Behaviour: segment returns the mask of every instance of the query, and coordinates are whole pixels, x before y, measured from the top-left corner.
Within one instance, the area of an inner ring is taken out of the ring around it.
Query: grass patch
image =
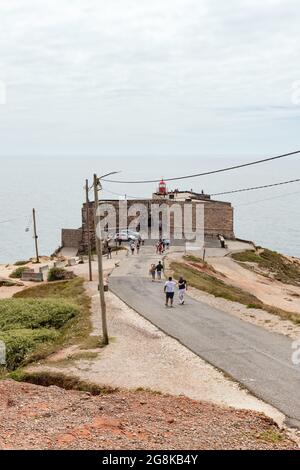
[[[97,358],[99,354],[99,352],[89,351],[81,351],[83,352],[78,352],[71,355],[70,358],[72,361],[77,360],[89,360]]]
[[[291,261],[284,256],[274,251],[266,249],[261,249],[263,250],[254,252],[250,250],[247,250],[243,252],[231,254],[231,257],[238,262],[245,263],[253,262],[257,264],[259,268],[268,272],[272,277],[281,282],[297,286],[300,286],[300,264]]]
[[[248,308],[261,309],[278,316],[285,320],[289,320],[296,324],[300,324],[300,315],[296,313],[283,310],[282,309],[265,304],[252,294],[237,287],[227,284],[223,281],[205,272],[202,272],[184,263],[172,262],[170,266],[174,276],[177,280],[181,275],[185,278],[189,285],[193,287],[213,295],[216,297],[220,297],[230,301],[238,302],[244,305]]]
[[[101,336],[90,335],[92,336],[89,336],[83,341],[81,345],[81,349],[94,349],[101,348],[103,347],[103,343],[102,338]]]
[[[183,257],[186,261],[190,262],[199,263],[203,265],[207,265],[207,263],[202,261],[204,260],[200,258],[193,255],[188,254],[190,255],[186,255]]]
[[[43,359],[63,347],[83,342],[88,336],[91,328],[90,319],[90,298],[86,295],[83,285],[84,281],[79,277],[72,280],[56,282],[32,287],[15,294],[14,298],[0,301],[0,339],[6,343],[7,353],[7,369],[12,370],[18,367],[23,366],[31,362]]]
[[[282,434],[278,431],[274,429],[270,429],[263,432],[258,435],[258,439],[260,439],[267,442],[276,443],[281,442],[284,438]]]
[[[213,295],[216,297],[221,297],[225,299],[242,303],[246,305],[259,303],[259,301],[256,297],[249,293],[233,286],[229,285],[213,276],[181,263],[173,262],[170,267],[174,273],[174,277],[178,279],[181,276],[185,278],[189,285],[203,291]]]
[[[14,266],[22,266],[26,265],[31,261],[27,260],[18,260],[20,261],[16,261],[14,264]]]
[[[141,387],[139,387],[133,390],[138,393],[140,392],[144,392],[149,394],[156,395],[160,396],[164,394],[160,391],[153,390],[149,388]]]
[[[248,304],[247,307],[249,309],[254,309],[261,308],[262,302],[261,304],[253,303],[252,304]]]
[[[66,390],[75,390],[84,392],[88,392],[94,396],[108,394],[113,393],[118,390],[110,387],[102,386],[85,381],[80,380],[73,376],[66,375],[62,373],[47,372],[47,371],[42,372],[30,373],[23,371],[16,371],[12,373],[11,372],[10,377],[16,381],[25,382],[46,387],[51,386],[56,386],[62,388]]]
[[[230,256],[235,260],[241,262],[252,262],[259,263],[261,260],[262,259],[259,254],[254,251],[250,250],[247,250],[242,252],[236,253],[234,253]]]

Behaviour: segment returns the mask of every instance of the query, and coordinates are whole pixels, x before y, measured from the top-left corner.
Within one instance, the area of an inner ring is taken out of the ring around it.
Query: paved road
[[[130,306],[166,333],[175,338],[199,356],[231,376],[258,397],[277,408],[286,415],[288,425],[300,427],[300,366],[292,365],[292,341],[284,336],[269,332],[261,328],[243,321],[201,302],[188,298],[184,306],[175,305],[173,309],[164,307],[163,283],[152,283],[146,276],[148,267],[152,260],[152,255],[145,256],[141,257],[129,257],[121,267],[113,273],[109,281],[110,289]]]

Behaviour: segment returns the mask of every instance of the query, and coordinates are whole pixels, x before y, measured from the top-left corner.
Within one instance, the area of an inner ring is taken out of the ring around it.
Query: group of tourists
[[[178,288],[179,305],[183,305],[185,301],[185,293],[187,290],[187,281],[181,276],[178,282],[174,281],[172,277],[169,277],[164,286],[164,292],[166,297],[166,301],[165,303],[166,307],[173,307],[176,286]],[[153,283],[156,279],[161,282],[163,270],[164,272],[164,266],[160,260],[157,265],[153,263],[150,268],[149,272],[151,276]]]
[[[152,278],[152,282],[154,282],[156,279],[156,275],[159,281],[160,281],[162,277],[162,273],[164,270],[163,264],[160,260],[159,262],[156,266],[156,264],[152,264],[150,268],[149,273],[150,273]]]
[[[170,304],[170,307],[173,307],[174,298],[176,286],[178,287],[178,291],[179,303],[181,305],[183,305],[185,301],[185,293],[187,290],[187,281],[182,277],[181,276],[178,282],[174,281],[172,277],[169,277],[165,284],[164,289],[164,290],[166,297],[166,302],[165,304],[167,308]]]
[[[133,255],[136,253],[138,255],[140,251],[141,246],[143,243],[141,237],[139,237],[136,241],[132,240],[129,245],[132,256]]]

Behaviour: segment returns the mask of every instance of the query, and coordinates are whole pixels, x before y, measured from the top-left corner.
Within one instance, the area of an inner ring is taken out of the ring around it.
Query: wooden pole
[[[92,254],[91,249],[90,230],[90,226],[89,207],[89,188],[88,181],[86,178],[86,220],[87,230],[88,244],[88,248],[89,268],[89,281],[92,281]]]
[[[36,227],[36,219],[35,210],[33,207],[33,221],[34,235],[35,243],[36,259],[36,263],[37,263],[41,262],[39,260],[38,243],[38,237]]]
[[[103,270],[102,257],[102,241],[101,236],[100,217],[98,213],[99,203],[98,190],[99,180],[96,174],[94,174],[93,187],[94,185],[95,207],[95,234],[98,263],[99,290],[100,298],[101,311],[102,321],[103,344],[108,346],[109,342],[107,327],[106,312],[106,306],[104,290]]]

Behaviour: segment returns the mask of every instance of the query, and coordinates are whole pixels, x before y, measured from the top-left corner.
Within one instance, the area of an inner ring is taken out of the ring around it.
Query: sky
[[[202,159],[210,155],[226,157],[270,156],[299,149],[300,101],[300,8],[297,0],[183,0],[6,0],[0,0],[0,161],[16,156],[57,157],[63,156],[80,157],[101,155],[107,157],[188,156]]]

